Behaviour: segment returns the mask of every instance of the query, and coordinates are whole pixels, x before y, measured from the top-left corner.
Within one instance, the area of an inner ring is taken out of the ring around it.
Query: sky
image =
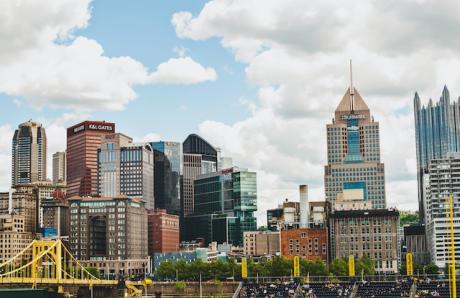
[[[387,206],[406,210],[417,210],[416,163],[413,112],[413,95],[418,91],[423,103],[430,98],[437,101],[446,83],[455,101],[460,93],[460,19],[457,14],[460,2],[441,0],[344,0],[340,1],[320,0],[192,0],[138,0],[134,1],[110,0],[7,0],[0,3],[0,191],[8,190],[11,179],[11,138],[17,125],[32,118],[45,126],[48,139],[48,177],[51,177],[51,154],[65,150],[66,128],[83,120],[103,120],[116,122],[117,129],[139,141],[169,140],[182,142],[189,133],[197,133],[222,150],[223,155],[232,157],[235,165],[258,172],[258,222],[264,225],[266,208],[274,208],[286,198],[298,201],[298,184],[309,184],[309,200],[324,200],[323,175],[326,159],[326,124],[332,121],[334,111],[349,84],[349,59],[353,59],[353,81],[380,126],[382,160],[385,164]]]

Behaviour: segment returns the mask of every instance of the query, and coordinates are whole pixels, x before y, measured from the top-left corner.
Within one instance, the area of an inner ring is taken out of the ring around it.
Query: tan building
[[[53,193],[56,191],[60,192],[64,194],[66,193],[66,188],[65,184],[54,184],[48,180],[46,181],[41,181],[28,184],[22,184],[15,187],[17,192],[22,192],[32,194],[35,198],[37,206],[37,229],[43,227],[43,211],[41,202],[46,199],[53,197]]]
[[[53,184],[63,183],[64,185],[66,182],[66,153],[64,152],[55,152],[52,157],[53,161]]]
[[[35,233],[39,231],[38,220],[38,203],[36,197],[33,193],[29,192],[20,191],[12,192],[12,210],[9,210],[9,193],[7,192],[0,193],[0,215],[7,215],[13,213],[19,216],[23,216],[24,224],[24,232]]]
[[[400,261],[399,220],[399,211],[392,209],[374,209],[372,210],[353,210],[333,211],[330,216],[331,259],[340,258],[348,258],[351,254],[357,258],[361,258],[366,255],[375,261],[375,268],[376,272],[385,273],[394,273],[398,272]]]
[[[248,231],[250,232],[244,232],[243,237],[243,254],[247,256],[255,256],[276,255],[280,255],[280,234],[281,233],[277,232]]]
[[[64,194],[57,192],[52,195],[54,196],[45,199],[41,201],[41,208],[43,211],[43,223],[42,228],[44,228],[43,232],[44,236],[69,236],[70,224],[70,219],[68,206],[68,202],[64,198]]]
[[[147,214],[144,202],[137,198],[130,198],[126,196],[118,196],[114,197],[73,197],[69,199],[70,223],[70,245],[74,256],[82,260],[95,261],[118,260],[122,263],[127,260],[132,260],[147,259],[148,248],[147,239]]]
[[[26,217],[22,215],[10,214],[0,214],[0,264],[12,258],[18,254],[28,246],[32,242],[34,238],[34,234],[26,231],[27,224],[26,223]],[[25,259],[32,256],[30,255],[25,257]]]

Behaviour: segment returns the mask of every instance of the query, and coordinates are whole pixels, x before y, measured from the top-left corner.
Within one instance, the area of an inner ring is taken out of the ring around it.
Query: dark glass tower
[[[428,165],[432,159],[446,158],[449,152],[460,152],[460,99],[450,104],[450,96],[449,91],[445,85],[439,102],[435,104],[430,100],[426,106],[421,105],[418,93],[415,93],[414,100],[414,110],[415,126],[416,144],[417,166],[418,189],[419,209],[421,223],[425,223],[425,212],[423,194],[423,176],[427,173]]]
[[[155,208],[162,209],[166,209],[167,213],[178,215],[180,214],[180,196],[181,192],[180,187],[181,163],[181,144],[178,142],[168,142],[161,141],[150,143],[154,151],[154,159],[155,163],[154,170],[154,182],[155,204]]]

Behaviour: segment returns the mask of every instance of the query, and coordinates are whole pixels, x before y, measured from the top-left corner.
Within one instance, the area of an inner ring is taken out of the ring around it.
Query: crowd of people
[[[312,283],[310,284],[304,284],[301,288],[301,292],[304,298],[348,298],[352,292],[353,284],[347,283]]]
[[[239,298],[293,298],[296,292],[298,284],[294,282],[275,282],[273,283],[248,283],[244,284],[239,294]]]
[[[374,282],[364,281],[359,284],[357,293],[356,298],[391,298],[410,297],[411,288],[413,281],[410,279],[405,279],[392,282]]]
[[[417,290],[415,296],[415,297],[420,298],[424,298],[439,297],[441,298],[446,297],[450,297],[449,285],[448,282],[444,281],[434,281],[429,278],[425,278],[417,281]]]

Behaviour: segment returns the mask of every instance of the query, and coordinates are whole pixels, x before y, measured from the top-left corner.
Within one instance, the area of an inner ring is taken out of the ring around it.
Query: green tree
[[[431,275],[439,274],[439,267],[436,265],[432,263],[431,263],[425,266],[425,273]]]
[[[373,260],[369,257],[368,256],[364,256],[364,257],[360,259],[355,262],[356,274],[361,274],[362,271],[364,274],[365,275],[374,275],[375,273],[375,264]]]
[[[344,276],[348,275],[348,265],[346,260],[342,259],[336,259],[332,261],[329,266],[329,273],[330,273],[336,276]]]
[[[156,272],[160,279],[175,279],[176,272],[175,267],[175,265],[168,261],[163,261],[165,262],[161,262],[160,266],[156,269]]]
[[[419,217],[418,212],[400,211],[400,224],[401,226],[414,224],[418,224],[419,220]]]
[[[85,270],[89,272],[92,275],[97,278],[100,278],[100,273],[98,269],[94,267],[85,267]]]

